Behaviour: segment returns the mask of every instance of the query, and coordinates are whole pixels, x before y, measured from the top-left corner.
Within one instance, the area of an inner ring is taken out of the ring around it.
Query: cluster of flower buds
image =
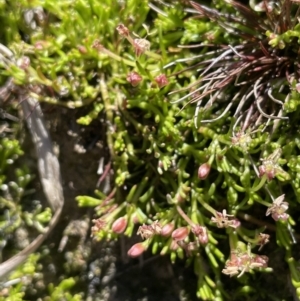
[[[274,200],[273,203],[268,209],[266,213],[266,217],[267,216],[271,214],[272,217],[275,221],[282,220],[286,221],[287,220],[289,216],[285,211],[288,209],[289,205],[286,201],[285,203],[284,200],[285,195],[283,194]]]
[[[207,244],[209,239],[208,236],[207,228],[194,223],[186,214],[181,208],[180,206],[177,206],[177,210],[178,212],[182,217],[189,225],[191,229],[191,231],[196,237],[197,241],[191,242],[187,242],[184,240],[188,237],[189,233],[189,228],[187,227],[181,227],[173,231],[172,235],[173,241],[173,246],[175,245],[179,246],[185,250],[188,256],[193,249],[194,251],[199,244],[199,243],[203,245]]]
[[[186,242],[183,240],[176,242],[177,246],[178,246],[184,250],[186,254],[186,256],[191,256],[192,252],[196,250],[198,247],[198,246],[197,242]]]
[[[246,150],[248,149],[248,145],[252,142],[251,133],[245,133],[242,131],[240,131],[235,134],[235,135],[231,140],[233,145],[235,146],[239,146],[243,149]]]
[[[259,166],[259,176],[261,177],[265,175],[266,175],[267,178],[269,182],[271,180],[275,177],[276,173],[276,167],[271,163],[267,161],[263,161],[262,165]]]
[[[223,273],[230,276],[230,277],[234,276],[238,274],[237,278],[238,277],[240,277],[246,272],[248,272],[256,268],[266,268],[268,263],[268,257],[263,255],[259,255],[251,253],[251,250],[249,246],[247,251],[243,252],[236,250],[232,251],[231,254],[230,260],[227,261],[225,267],[222,271],[222,274]]]
[[[143,79],[143,77],[138,73],[134,71],[132,71],[127,74],[126,79],[133,87],[137,87],[139,84]],[[163,88],[165,86],[169,83],[167,78],[165,74],[160,74],[154,78],[155,83],[159,88]]]
[[[178,246],[185,250],[187,256],[190,256],[192,251],[196,250],[198,248],[199,244],[207,244],[208,242],[208,235],[206,227],[204,227],[197,225],[193,225],[195,226],[191,227],[191,232],[196,236],[198,241],[194,241],[190,242],[186,241],[187,236],[188,238],[189,232],[189,228],[187,227],[181,227],[174,230],[172,234],[173,241],[172,244],[172,248],[173,250],[177,248]]]
[[[199,225],[195,225],[192,227],[192,231],[197,238],[200,243],[204,245],[207,244],[209,239],[208,236],[207,228]]]
[[[140,256],[136,254],[142,254],[146,248],[146,246],[147,240],[152,238],[153,236],[158,235],[165,237],[169,237],[171,234],[172,242],[170,248],[171,250],[175,250],[179,247],[185,250],[188,257],[200,244],[208,244],[208,235],[207,228],[202,226],[191,223],[190,227],[185,227],[180,227],[174,230],[175,226],[173,222],[167,224],[162,227],[158,221],[156,221],[149,225],[144,224],[138,228],[137,234],[146,240],[144,243],[140,243],[136,244],[128,251],[128,256],[133,257]],[[187,240],[190,232],[190,228],[192,233],[197,237],[197,241],[191,242]]]
[[[216,224],[218,228],[224,228],[231,227],[235,229],[240,226],[240,221],[237,219],[232,215],[228,215],[225,209],[221,212],[216,212],[214,217],[211,218],[211,221]]]
[[[167,224],[164,226],[162,228],[158,221],[154,221],[151,225],[147,225],[143,224],[143,225],[139,227],[137,234],[142,236],[141,237],[147,240],[143,242],[135,244],[130,248],[128,252],[128,256],[134,258],[140,256],[147,248],[147,243],[148,245],[147,239],[151,238],[155,235],[161,235],[166,237],[171,235],[172,232],[174,228],[174,224],[172,223]]]
[[[188,237],[189,233],[189,228],[187,227],[182,227],[175,229],[172,234],[172,239],[173,239],[171,247],[172,250],[176,250],[179,247],[183,249],[186,253],[187,256],[190,256],[192,251],[193,251],[197,248],[197,244],[194,242],[189,242],[185,240]]]
[[[116,29],[118,31],[119,35],[127,39],[134,49],[135,55],[138,57],[150,50],[150,46],[151,46],[150,42],[146,39],[144,38],[140,38],[135,34],[131,35],[130,30],[123,24],[119,24]],[[129,83],[134,87],[136,87],[142,80],[142,76],[138,73],[134,71],[133,71],[128,74],[126,78]],[[169,82],[166,75],[164,74],[158,74],[154,79],[156,85],[160,88],[162,88],[166,86]],[[147,27],[143,25],[147,32],[148,32],[148,28]],[[132,37],[136,35],[136,38]]]
[[[271,155],[264,159],[261,159],[262,163],[259,167],[259,176],[261,177],[265,175],[267,176],[268,181],[272,180],[274,177],[280,175],[282,179],[287,180],[289,180],[290,177],[288,173],[287,173],[279,166],[278,161],[282,153],[282,149],[276,149]]]

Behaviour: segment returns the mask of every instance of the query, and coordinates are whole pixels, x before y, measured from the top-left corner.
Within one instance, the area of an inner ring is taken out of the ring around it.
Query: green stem
[[[259,183],[259,184],[254,187],[252,187],[251,191],[254,192],[256,192],[262,188],[265,183],[267,179],[266,175],[264,175],[261,179]]]
[[[210,212],[215,216],[216,216],[216,210],[213,208],[208,204],[200,197],[198,199],[201,204],[204,208]]]
[[[192,227],[196,226],[195,225],[192,221],[184,212],[181,208],[181,207],[177,205],[176,207],[177,211],[186,222]]]

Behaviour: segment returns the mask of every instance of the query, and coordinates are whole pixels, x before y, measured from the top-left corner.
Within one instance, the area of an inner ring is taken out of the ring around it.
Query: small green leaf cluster
[[[39,202],[31,199],[34,191],[30,186],[34,176],[29,173],[29,168],[22,163],[23,151],[18,140],[14,139],[15,131],[12,131],[13,134],[10,133],[10,138],[6,137],[0,139],[0,227],[1,235],[0,240],[1,248],[0,257],[2,261],[6,260],[6,246],[14,242],[14,246],[9,254],[11,256],[20,251],[29,245],[32,235],[36,235],[36,231],[43,232],[51,218],[51,210],[48,208],[43,208]],[[41,268],[37,263],[40,257],[38,253],[30,255],[26,262],[16,270],[7,278],[0,279],[0,289],[1,293],[0,300],[24,300],[25,288],[33,281],[40,277],[39,272]]]

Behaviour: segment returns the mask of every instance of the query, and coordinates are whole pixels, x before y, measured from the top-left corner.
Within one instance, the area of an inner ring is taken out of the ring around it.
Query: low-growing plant
[[[0,36],[18,58],[12,65],[4,59],[1,96],[2,103],[13,102],[15,94],[21,102],[26,100],[19,91],[25,91],[40,101],[72,109],[87,106],[92,109],[76,120],[83,126],[88,126],[101,115],[106,133],[108,156],[102,156],[96,196],[77,196],[78,205],[95,207],[96,216],[91,231],[95,240],[110,240],[122,235],[130,237],[138,233],[142,239],[127,250],[129,257],[139,257],[148,250],[154,254],[168,255],[174,264],[178,258],[184,261],[193,268],[198,280],[196,294],[200,300],[277,300],[295,295],[299,297],[300,276],[297,265],[297,222],[300,178],[298,149],[299,81],[298,67],[299,39],[299,2],[291,0],[252,2],[247,5],[232,0],[214,0],[207,7],[197,2],[176,1],[171,3],[159,1],[100,2],[91,0],[59,1],[47,0],[34,3],[23,1],[9,6],[16,11],[7,18],[1,10],[1,18],[13,24],[5,36]],[[51,289],[52,298],[72,298],[60,287]],[[279,265],[284,265],[283,271],[290,279],[291,289],[286,287]],[[280,290],[274,294],[274,282]],[[112,185],[107,185],[107,178],[112,179]],[[24,32],[25,38],[14,32]]]
[[[259,255],[252,250],[257,246],[260,253],[264,245],[275,237],[272,231],[276,231],[276,243],[285,250],[285,258],[295,290],[297,291],[299,275],[292,253],[292,247],[296,242],[294,230],[298,198],[298,175],[295,171],[296,147],[294,139],[290,135],[296,129],[292,123],[298,116],[297,101],[299,94],[296,87],[298,80],[298,5],[289,0],[276,3],[265,1],[251,8],[234,1],[219,1],[219,10],[191,2],[196,11],[187,20],[197,17],[208,19],[219,28],[215,35],[208,30],[199,40],[202,44],[182,46],[178,49],[196,49],[201,53],[192,57],[175,59],[160,70],[167,74],[168,82],[163,91],[157,89],[154,95],[145,84],[147,65],[140,56],[147,56],[150,46],[148,41],[146,51],[135,51],[137,68],[134,75],[139,80],[133,83],[132,76],[128,80],[136,89],[125,93],[125,106],[120,116],[114,117],[117,126],[113,140],[113,162],[116,172],[115,181],[116,185],[110,195],[102,197],[96,211],[100,217],[94,221],[92,232],[95,239],[111,239],[121,232],[130,237],[136,229],[136,224],[140,224],[137,232],[144,241],[133,245],[128,251],[129,256],[136,257],[151,249],[152,253],[169,254],[173,263],[177,257],[186,258],[188,263],[193,263],[195,272],[198,276],[198,287],[197,296],[203,300],[222,300],[228,296],[227,284],[223,284],[221,272],[230,276],[245,277],[232,300],[238,300],[243,293],[253,295],[258,300],[264,297],[264,290],[251,285],[245,273],[257,270],[276,273],[271,267],[265,254]],[[156,7],[152,5],[153,9],[160,14],[160,18],[171,19],[175,6]],[[116,29],[135,48],[133,33],[122,24]],[[193,77],[192,69],[197,69],[200,78]],[[226,41],[220,41],[220,32],[227,36]],[[85,203],[86,197],[77,197],[81,204]],[[193,109],[192,103],[196,103],[194,118],[191,113]],[[269,215],[273,218],[277,225],[270,224]],[[182,63],[188,63],[190,67],[182,68]],[[158,20],[158,32],[163,30]],[[216,228],[226,228],[223,234]],[[130,118],[130,114],[136,114],[136,119]],[[208,271],[205,262],[210,262]]]

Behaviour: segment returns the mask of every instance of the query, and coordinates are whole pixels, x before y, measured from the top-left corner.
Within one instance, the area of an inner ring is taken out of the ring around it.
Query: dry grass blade
[[[299,10],[295,10],[291,0],[285,0],[275,4],[273,9],[268,3],[264,3],[264,9],[259,13],[236,1],[227,1],[237,12],[237,16],[226,15],[216,10],[192,1],[189,3],[199,13],[200,17],[206,17],[215,22],[238,38],[235,45],[216,45],[213,51],[197,56],[201,61],[178,72],[174,76],[194,68],[201,67],[196,71],[200,72],[198,80],[184,90],[193,89],[191,92],[177,100],[176,104],[189,98],[191,98],[183,107],[191,103],[197,103],[194,121],[197,120],[202,105],[204,109],[212,106],[218,99],[217,95],[228,95],[232,92],[240,98],[233,97],[219,116],[211,119],[203,120],[201,122],[213,122],[223,117],[233,109],[235,110],[234,117],[242,116],[244,112],[251,112],[252,115],[247,117],[247,124],[253,122],[253,127],[259,127],[258,122],[265,122],[268,126],[271,120],[289,119],[283,113],[283,101],[280,97],[284,88],[291,88],[291,80],[298,77],[297,68],[297,39],[291,40],[291,45],[285,45],[284,50],[281,45],[272,47],[269,40],[273,38],[272,34],[280,34],[292,29]],[[267,36],[265,32],[271,32],[271,37]],[[237,108],[233,103],[238,102]],[[184,91],[175,91],[180,93]],[[176,64],[175,60],[172,65]]]

